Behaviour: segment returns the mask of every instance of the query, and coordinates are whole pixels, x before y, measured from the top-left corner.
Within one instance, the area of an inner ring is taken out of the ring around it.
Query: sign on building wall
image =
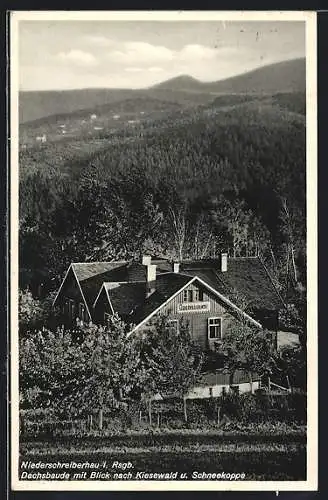
[[[207,302],[187,302],[179,303],[178,306],[178,313],[184,313],[186,312],[191,313],[206,312],[210,311],[210,303],[209,301]]]

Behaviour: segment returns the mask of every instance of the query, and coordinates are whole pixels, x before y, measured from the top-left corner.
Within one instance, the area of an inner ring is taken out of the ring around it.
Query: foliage
[[[138,127],[104,128],[101,138],[88,137],[87,148],[81,137],[68,137],[59,141],[49,141],[41,150],[33,148],[21,153],[20,202],[21,267],[34,275],[48,274],[55,280],[48,285],[55,288],[70,262],[97,259],[116,259],[134,256],[149,247],[154,254],[164,254],[176,257],[206,257],[215,255],[228,247],[231,255],[251,255],[261,253],[284,297],[292,298],[296,287],[305,284],[305,125],[303,116],[282,109],[278,96],[274,100],[258,98],[224,107],[215,102],[208,106],[175,111],[153,120],[146,120]],[[284,106],[293,97],[283,96]]]
[[[136,334],[128,336],[127,326],[116,316],[112,316],[106,326],[81,325],[74,330],[59,328],[55,331],[44,328],[20,339],[20,382],[21,400],[23,407],[46,408],[54,406],[56,410],[68,415],[84,415],[95,409],[111,408],[122,395],[137,398],[143,395],[148,398],[158,394],[176,393],[182,396],[194,383],[200,371],[202,359],[198,349],[191,341],[188,329],[185,325],[181,325],[177,334],[164,317],[156,320],[153,331],[141,338]]]
[[[106,327],[98,327],[94,325],[82,326],[74,331],[67,331],[63,329],[58,329],[54,332],[44,328],[34,333],[35,335],[20,339],[20,387],[23,405],[29,407],[47,407],[54,405],[58,411],[70,414],[85,414],[92,408],[102,408],[107,405],[111,405],[121,389],[129,389],[130,385],[138,363],[138,357],[134,342],[126,338],[126,327],[124,323],[114,316]]]
[[[251,385],[252,383],[252,374],[256,372],[259,376],[272,374],[276,368],[277,364],[277,354],[272,341],[272,336],[270,332],[262,330],[257,327],[251,326],[242,322],[236,322],[231,324],[224,336],[221,348],[225,356],[225,366],[231,375],[237,369],[245,370],[249,375]]]
[[[52,293],[41,299],[36,299],[28,289],[23,290],[19,290],[19,300],[18,304],[19,322],[19,330],[21,334],[25,334],[27,332],[50,324],[56,313],[57,312],[53,310],[52,305],[54,298],[54,294]]]
[[[306,389],[306,383],[307,385],[306,377],[307,373],[306,352],[305,348],[301,345],[297,346],[290,346],[286,345],[280,349],[279,356],[278,365],[283,374],[288,377],[289,383],[290,385]]]
[[[154,322],[151,331],[147,332],[142,341],[142,359],[141,364],[143,372],[141,376],[142,384],[142,392],[145,397],[154,396],[158,394],[162,396],[173,394],[183,396],[195,383],[200,372],[202,364],[202,356],[197,346],[192,342],[189,331],[188,326],[182,322],[180,322],[178,329],[173,328],[165,316],[159,316]]]

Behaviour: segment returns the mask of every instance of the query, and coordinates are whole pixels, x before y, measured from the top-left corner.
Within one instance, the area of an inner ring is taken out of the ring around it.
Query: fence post
[[[102,430],[103,428],[103,410],[101,407],[99,410],[99,429]]]
[[[150,427],[152,424],[152,412],[151,403],[151,399],[150,397],[148,404],[148,409],[149,421]]]
[[[219,426],[220,422],[220,414],[221,408],[219,405],[217,408],[217,423]]]
[[[189,421],[188,420],[187,409],[187,404],[186,402],[187,398],[185,397],[183,397],[183,402],[184,418],[185,422]]]

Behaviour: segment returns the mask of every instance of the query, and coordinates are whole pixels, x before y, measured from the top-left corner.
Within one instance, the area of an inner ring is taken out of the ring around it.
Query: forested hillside
[[[67,117],[67,128],[73,119],[76,130],[67,137],[48,137],[47,143],[30,146],[20,152],[20,247],[21,285],[46,283],[55,289],[70,262],[134,257],[145,251],[178,258],[214,256],[224,249],[234,256],[261,255],[285,297],[305,284],[305,98],[303,93],[284,94],[269,96],[222,96],[202,105],[189,107],[157,105],[129,101],[128,106],[121,105],[120,112],[111,108],[98,109],[96,120],[102,120],[101,129],[94,130],[94,122],[85,134],[78,125],[82,115]],[[119,123],[113,127],[113,113],[120,114]]]

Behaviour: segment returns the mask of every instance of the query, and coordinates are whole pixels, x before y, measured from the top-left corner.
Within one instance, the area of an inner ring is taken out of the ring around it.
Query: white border
[[[11,485],[13,490],[72,491],[108,491],[145,490],[152,491],[173,490],[178,491],[219,490],[288,491],[309,491],[318,490],[317,473],[318,469],[317,456],[318,445],[317,406],[317,272],[317,107],[316,94],[317,90],[316,37],[316,13],[308,11],[246,11],[123,11],[119,12],[89,11],[16,11],[10,13],[10,41],[11,79],[10,98],[11,128],[10,133],[11,145],[10,186],[11,199],[10,208],[10,235],[11,239],[10,258],[10,286],[11,314],[10,318],[11,338],[11,460]],[[91,21],[101,20],[124,21],[269,21],[305,21],[306,27],[307,130],[307,261],[308,265],[307,278],[307,296],[308,306],[307,321],[308,343],[308,439],[307,462],[307,481],[174,481],[170,482],[144,481],[76,481],[49,481],[20,481],[18,467],[19,438],[17,430],[19,422],[18,411],[18,284],[18,84],[19,80],[18,39],[18,23],[23,20],[46,21],[80,20]]]

